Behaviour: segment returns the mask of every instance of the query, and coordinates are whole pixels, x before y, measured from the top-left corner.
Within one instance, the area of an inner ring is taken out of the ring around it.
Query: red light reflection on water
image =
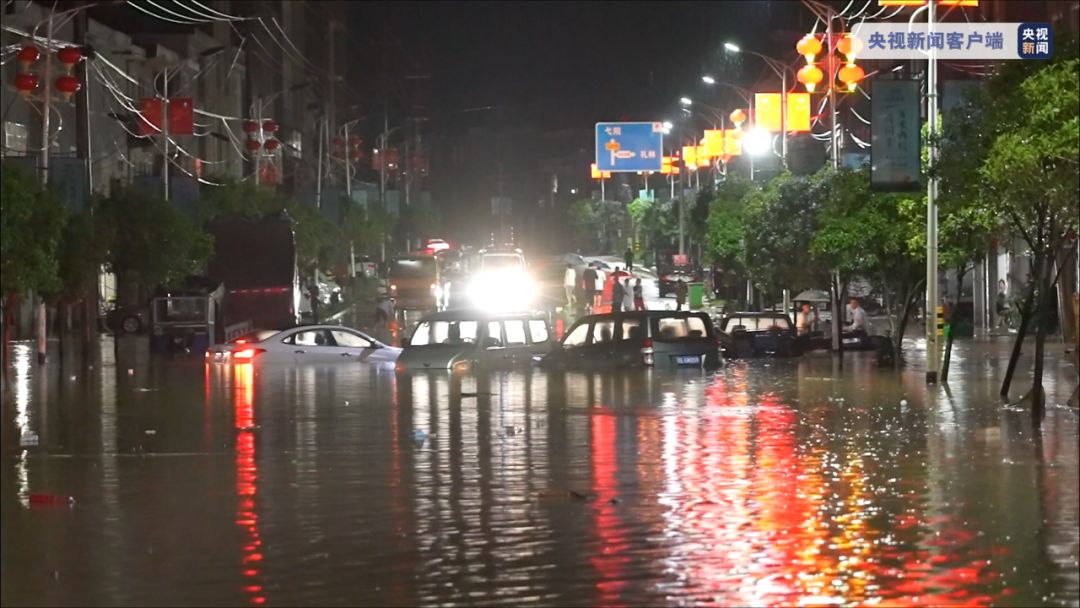
[[[617,437],[616,418],[609,407],[596,407],[591,415],[592,487],[596,530],[599,547],[589,560],[599,575],[596,586],[599,593],[598,604],[605,606],[620,606],[620,593],[626,586],[625,570],[631,559],[630,554],[632,549],[622,528],[622,519],[618,512],[617,498],[618,492],[616,475],[618,470],[617,455]]]
[[[917,495],[907,498],[909,506],[893,525],[882,525],[879,514],[884,497],[875,491],[875,462],[866,465],[864,449],[850,437],[841,445],[799,444],[801,425],[799,412],[782,404],[780,398],[770,393],[747,396],[744,374],[732,373],[729,377],[717,376],[706,390],[706,405],[698,411],[681,411],[664,422],[662,459],[666,474],[667,537],[671,539],[674,575],[687,578],[698,600],[729,605],[941,605],[988,605],[994,601],[985,591],[997,575],[989,566],[990,549],[973,548],[974,536],[956,516],[932,517],[924,511]],[[923,479],[910,480],[923,489]]]
[[[252,604],[260,605],[266,602],[262,586],[256,583],[260,574],[259,565],[263,559],[255,503],[258,475],[254,429],[254,413],[253,409],[254,393],[253,369],[251,364],[236,364],[234,368],[234,392],[235,426],[237,430],[236,449],[236,492],[238,499],[236,523],[244,532],[246,543],[242,548],[241,564],[246,581],[242,589]]]

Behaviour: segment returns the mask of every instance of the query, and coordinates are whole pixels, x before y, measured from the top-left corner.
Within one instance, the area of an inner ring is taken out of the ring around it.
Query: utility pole
[[[937,54],[935,49],[931,48],[928,60],[927,75],[928,152],[928,172],[929,176],[927,192],[927,249],[925,323],[927,361],[926,382],[932,384],[937,382],[940,357],[937,330],[938,278],[938,213],[937,206],[938,181],[935,172],[939,152],[936,139],[938,133],[937,66]],[[935,2],[928,2],[928,37],[933,35],[935,24]]]
[[[54,10],[50,9],[47,27],[47,38],[45,54],[43,93],[43,113],[41,137],[41,182],[43,190],[48,187],[49,175],[49,160],[51,144],[50,129],[51,103],[51,95],[53,83],[52,64],[52,50],[54,31]],[[37,359],[39,364],[45,364],[47,357],[47,311],[44,299],[39,300],[37,310]]]
[[[93,170],[91,162],[90,113],[90,86],[84,86],[82,94],[75,97],[76,115],[76,139],[77,155],[83,162],[87,197],[91,196],[94,190],[93,181]],[[83,308],[83,333],[82,356],[84,367],[89,364],[89,360],[95,323],[99,301],[97,277],[95,273],[92,287],[86,291],[90,294],[85,300]],[[87,11],[78,11],[74,19],[74,42],[81,47],[85,47],[88,24]],[[77,63],[75,73],[80,82],[88,83],[87,60]],[[89,213],[93,215],[93,206],[88,204]]]
[[[261,96],[257,96],[255,100],[255,116],[258,132],[258,140],[260,143],[260,148],[253,154],[255,166],[254,179],[255,186],[259,186],[261,177],[260,174],[261,165],[262,149],[261,145],[262,141],[262,107],[263,105]]]
[[[833,27],[834,14],[829,12],[827,21],[826,44],[828,79],[828,103],[830,122],[830,150],[832,167],[834,172],[839,169],[839,154],[837,132],[837,120],[835,102],[835,75]],[[832,303],[831,340],[832,352],[840,355],[842,346],[840,326],[843,321],[840,298],[840,286],[839,273],[834,270],[832,274]],[[842,364],[842,356],[840,360]]]
[[[164,201],[169,202],[169,127],[169,92],[168,88],[169,78],[169,66],[165,65],[163,72],[163,89],[162,112],[162,122],[161,129],[163,141],[163,158],[162,177],[164,189]]]

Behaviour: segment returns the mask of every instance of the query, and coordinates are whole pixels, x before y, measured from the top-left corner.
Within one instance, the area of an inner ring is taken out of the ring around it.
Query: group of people
[[[601,308],[606,277],[596,263],[590,263],[579,276],[572,264],[567,264],[564,276],[564,285],[568,306],[582,314],[589,313]],[[645,310],[645,305],[641,280],[625,275],[619,266],[614,268],[612,287],[612,311]]]
[[[869,335],[869,325],[867,315],[858,298],[851,297],[849,301],[847,308],[852,323],[844,327],[844,333]],[[808,335],[818,331],[819,316],[810,303],[804,301],[796,318],[796,330],[798,335]]]

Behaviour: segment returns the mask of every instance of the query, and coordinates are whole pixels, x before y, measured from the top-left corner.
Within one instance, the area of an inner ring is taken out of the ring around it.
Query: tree
[[[745,226],[744,221],[745,199],[753,187],[752,183],[742,178],[730,177],[720,185],[713,200],[709,204],[702,239],[705,261],[723,270],[723,282],[721,286],[727,293],[735,288],[735,278],[745,276]]]
[[[64,209],[56,197],[42,188],[34,177],[24,173],[14,166],[4,163],[0,170],[2,181],[0,185],[0,290],[7,305],[11,304],[17,296],[28,290],[41,294],[54,293],[59,286],[57,253],[61,231],[65,220]],[[45,359],[45,332],[46,306],[43,300],[38,310],[38,361],[43,364]],[[3,351],[6,358],[10,324],[4,318]]]
[[[41,293],[55,292],[59,286],[57,254],[61,232],[66,221],[63,206],[53,195],[42,189],[36,179],[12,165],[5,163],[2,167],[2,183],[0,193],[0,288],[5,296],[14,296],[29,290]]]
[[[100,236],[107,245],[107,262],[116,276],[121,289],[119,296],[129,300],[158,285],[176,285],[191,275],[199,273],[214,249],[212,238],[166,201],[127,188],[95,200],[95,213]]]
[[[814,287],[824,277],[811,264],[810,252],[816,227],[819,206],[817,197],[807,196],[814,178],[793,176],[789,173],[784,173],[770,181],[763,190],[750,190],[746,200],[744,214],[745,250],[745,262],[748,273],[754,284],[766,294],[775,297],[784,289],[802,289]]]
[[[593,202],[589,199],[580,199],[571,203],[567,208],[567,223],[572,233],[572,245],[576,251],[589,251],[595,248],[597,235],[596,226],[596,214],[593,208]]]
[[[890,330],[896,353],[902,354],[903,338],[907,324],[922,289],[924,265],[919,248],[911,246],[914,236],[921,229],[917,213],[918,199],[908,195],[871,191],[868,171],[857,171],[824,169],[815,176],[809,196],[820,200],[821,209],[810,249],[816,260],[839,276],[839,281],[833,281],[834,323],[840,323],[840,302],[852,278],[857,275],[869,278],[882,294],[885,306],[889,314]]]
[[[1007,225],[1030,247],[1032,258],[1033,293],[1036,297],[1036,352],[1031,394],[1033,423],[1039,424],[1045,410],[1042,380],[1047,321],[1052,309],[1052,293],[1058,277],[1054,270],[1068,263],[1076,248],[1078,193],[1080,189],[1080,77],[1080,60],[1076,59],[1074,40],[1061,45],[1063,59],[1044,64],[1021,80],[1004,81],[1021,75],[1020,70],[1003,70],[992,87],[993,107],[992,119],[998,129],[979,173],[987,197],[1006,220]],[[1006,378],[1007,383],[1015,366],[1014,359]]]

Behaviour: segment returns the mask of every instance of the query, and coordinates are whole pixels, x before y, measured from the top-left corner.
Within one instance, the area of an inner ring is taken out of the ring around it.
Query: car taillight
[[[654,359],[653,342],[651,338],[646,338],[643,342],[643,346],[641,350],[642,361],[644,365],[649,366],[654,365]]]
[[[265,351],[264,349],[254,348],[248,348],[233,353],[233,357],[234,361],[250,361]]]

